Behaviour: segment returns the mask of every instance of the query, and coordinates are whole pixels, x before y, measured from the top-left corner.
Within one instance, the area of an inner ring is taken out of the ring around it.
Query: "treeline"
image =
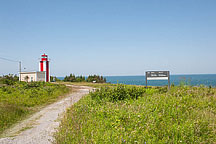
[[[102,83],[106,83],[106,78],[102,77],[104,76],[94,75],[89,75],[87,78],[83,76],[75,76],[74,74],[70,74],[70,75],[65,77],[63,81],[66,82],[87,82]]]
[[[18,80],[19,82],[19,77],[17,75],[9,74],[10,75],[6,75],[0,76],[0,84],[14,85]]]
[[[53,82],[62,81],[59,79],[55,76],[50,76],[50,81]]]
[[[62,80],[65,82],[85,82],[102,83],[106,83],[106,78],[102,77],[104,76],[94,75],[89,75],[88,77],[82,76],[76,76],[73,74],[68,75],[70,76],[64,76],[66,77]],[[13,85],[17,82],[19,81],[19,77],[17,75],[9,74],[10,75],[6,75],[0,76],[0,84]],[[59,79],[55,76],[50,76],[50,80],[51,82],[62,81]]]
[[[87,77],[89,78],[86,79],[87,82],[91,82],[102,83],[106,83],[106,78],[102,77],[104,76],[95,75],[91,75]]]

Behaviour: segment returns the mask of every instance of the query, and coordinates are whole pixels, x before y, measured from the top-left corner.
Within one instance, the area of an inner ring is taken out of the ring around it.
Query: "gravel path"
[[[9,137],[1,138],[0,140],[0,144],[47,144],[52,143],[53,139],[52,135],[56,130],[58,127],[60,123],[59,119],[62,117],[65,110],[78,101],[85,95],[89,93],[89,91],[93,89],[92,88],[84,86],[71,86],[77,89],[77,91],[72,93],[67,97],[44,108],[40,111],[36,113],[29,118],[20,123],[8,131],[6,132],[6,136],[11,136]]]

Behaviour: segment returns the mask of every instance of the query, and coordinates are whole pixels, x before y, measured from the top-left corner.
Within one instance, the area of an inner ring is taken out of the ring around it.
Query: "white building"
[[[40,72],[21,72],[20,75],[19,80],[22,81],[28,82],[37,81],[46,81],[46,72],[44,71]]]

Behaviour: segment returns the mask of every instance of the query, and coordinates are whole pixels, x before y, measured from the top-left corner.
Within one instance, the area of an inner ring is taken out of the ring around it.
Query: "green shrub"
[[[216,140],[216,91],[214,88],[196,87],[190,87],[186,86],[182,87],[173,87],[170,91],[166,92],[163,88],[153,88],[139,91],[144,92],[142,96],[139,92],[137,93],[137,88],[127,87],[123,85],[120,85],[115,88],[104,88],[93,93],[82,99],[68,110],[64,118],[61,123],[59,130],[55,135],[56,140],[56,144],[73,143],[148,143],[193,143],[213,144]],[[104,102],[98,104],[98,100]],[[138,98],[132,95],[139,95]]]
[[[8,85],[14,85],[18,80],[19,82],[19,77],[15,75],[9,74],[10,75],[5,75],[2,77],[0,77],[0,83]]]
[[[50,81],[53,82],[57,82],[62,80],[58,79],[56,76],[50,76]]]
[[[105,100],[112,101],[112,102],[120,100],[132,99],[136,99],[141,96],[143,95],[143,93],[147,90],[143,87],[130,86],[119,84],[115,87],[102,87],[101,89],[97,89],[96,92],[91,92],[90,94],[92,98],[93,99],[100,100],[98,101]]]
[[[75,82],[76,80],[75,75],[74,74],[70,74],[70,75],[65,77],[63,81],[66,82]]]
[[[102,77],[104,76],[94,75],[89,75],[86,81],[89,82],[103,83],[106,83],[106,78]]]
[[[83,76],[77,76],[76,78],[76,82],[85,82],[85,77]]]
[[[83,76],[75,76],[74,74],[70,74],[70,75],[65,77],[63,81],[68,82],[84,82],[85,81],[85,77]]]
[[[64,80],[62,81],[67,82],[87,82],[102,83],[106,83],[106,78],[102,77],[104,76],[95,75],[91,75],[87,77],[87,79],[83,76],[76,76],[73,74],[68,75],[70,76],[65,76]]]

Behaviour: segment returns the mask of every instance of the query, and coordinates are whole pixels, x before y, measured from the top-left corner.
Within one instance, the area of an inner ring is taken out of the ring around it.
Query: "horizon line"
[[[172,75],[216,75],[216,73],[201,73],[199,74],[169,74]],[[145,76],[145,73],[144,75],[98,75],[100,76],[108,77],[111,76]],[[74,75],[77,76],[85,76],[86,77],[90,75]],[[64,76],[55,76],[58,77],[66,77]],[[95,74],[96,75],[97,75],[99,74]],[[93,74],[93,75],[94,75],[94,74]]]

